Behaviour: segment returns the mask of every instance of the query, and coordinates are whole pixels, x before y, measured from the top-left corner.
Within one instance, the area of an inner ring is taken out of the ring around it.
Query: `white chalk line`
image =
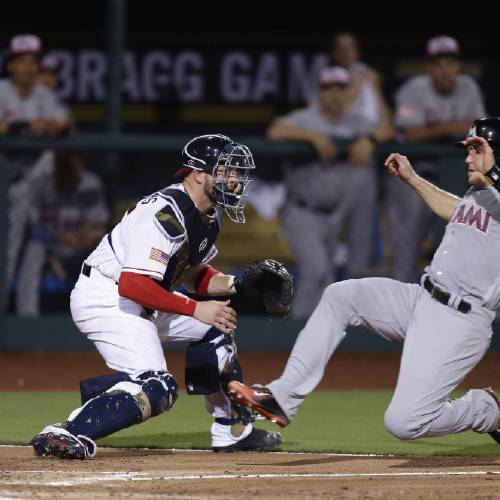
[[[383,477],[431,477],[454,476],[492,476],[500,475],[500,470],[496,471],[447,471],[399,472],[335,473],[285,473],[241,474],[210,474],[176,475],[152,475],[142,472],[105,472],[78,478],[59,481],[3,480],[3,485],[30,485],[56,487],[95,484],[101,482],[130,481],[173,481],[178,480],[182,481],[189,480],[195,481],[204,480],[251,479],[307,479]],[[3,471],[17,475],[20,471]]]
[[[337,453],[316,451],[316,452],[284,451],[273,451],[268,453],[275,455],[307,455],[316,456],[321,455],[325,456],[346,457],[371,457],[390,458],[394,457],[401,458],[405,458],[405,455],[384,454],[362,453]],[[140,448],[134,447],[98,447],[98,450],[109,451],[113,450],[148,451],[171,453],[171,452],[182,453],[208,453],[213,454],[212,450],[206,449],[194,449],[160,448],[150,448],[144,447]],[[10,445],[0,444],[0,448],[25,448],[30,449],[33,447],[29,445]]]

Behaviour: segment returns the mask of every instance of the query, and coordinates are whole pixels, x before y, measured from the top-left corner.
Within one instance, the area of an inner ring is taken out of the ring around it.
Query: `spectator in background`
[[[48,53],[42,57],[39,64],[39,72],[36,78],[36,85],[48,88],[55,95],[59,80],[59,73],[61,65],[58,59]],[[53,173],[54,168],[55,156],[53,150],[44,150],[37,160],[36,164],[31,173],[30,177],[35,177],[41,173]],[[61,115],[67,124],[65,132],[69,135],[76,133],[76,127],[70,109],[62,102],[58,99],[58,103],[61,111]]]
[[[376,197],[376,175],[372,163],[374,147],[370,137],[375,125],[347,108],[348,98],[349,72],[342,67],[325,67],[320,72],[318,82],[318,100],[310,106],[274,120],[267,131],[268,139],[275,141],[298,141],[311,143],[317,152],[318,158],[296,166],[286,165],[284,180],[287,192],[287,197],[282,217],[282,228],[295,256],[300,275],[293,307],[293,316],[305,317],[312,313],[326,285],[335,278],[333,259],[336,252],[338,234],[344,223],[349,222],[349,257],[348,268],[353,275],[370,265],[372,253],[372,231]],[[340,156],[335,143],[337,139],[350,141],[347,155]]]
[[[36,84],[39,68],[39,59],[42,49],[40,40],[36,35],[16,35],[10,40],[7,59],[7,70],[10,77],[0,81],[0,134],[32,136],[55,138],[66,131],[68,124],[64,111],[53,92],[45,87]],[[10,286],[15,270],[23,239],[29,201],[28,186],[30,176],[37,171],[36,164],[41,152],[29,151],[31,152],[9,152],[5,154],[7,162],[8,200],[6,286]]]
[[[37,80],[40,68],[39,61],[42,48],[41,41],[37,36],[28,34],[14,36],[10,42],[7,59],[7,70],[10,77],[0,81],[0,133],[14,135],[31,135],[49,137],[58,137],[67,127],[67,119],[53,91],[45,86],[38,85]]]
[[[79,275],[82,261],[104,234],[109,217],[109,212],[105,201],[102,183],[98,177],[84,168],[83,160],[78,153],[60,152],[55,155],[55,167],[52,173],[46,172],[30,181],[31,195],[29,210],[29,237],[20,267],[16,298],[17,312],[22,315],[38,316],[40,309],[40,285],[44,268],[47,263],[56,275],[62,280],[68,279],[74,283]]]
[[[49,54],[44,55],[40,62],[40,69],[38,75],[35,82],[39,85],[45,86],[54,92],[56,92],[58,84],[58,76],[60,68],[60,64],[57,58]]]
[[[448,36],[436,36],[427,42],[428,73],[412,77],[400,87],[396,95],[396,125],[400,140],[409,142],[450,141],[464,137],[472,121],[486,114],[480,89],[474,80],[468,75],[460,74],[460,50],[457,40]],[[412,189],[400,183],[397,178],[389,178],[387,188],[388,212],[393,253],[393,278],[407,282],[415,282],[420,272],[417,267],[423,240],[429,233],[435,218],[431,210]],[[438,179],[436,159],[431,157],[422,157],[415,165],[416,172],[421,176],[435,183]]]
[[[350,80],[347,90],[347,106],[350,110],[368,121],[374,129],[371,135],[372,140],[379,142],[387,141],[394,137],[391,113],[383,94],[378,74],[364,62],[360,61],[360,52],[358,42],[354,34],[347,32],[340,32],[333,36],[331,47],[331,60],[333,65],[341,66],[349,72]]]
[[[59,83],[59,74],[61,67],[60,61],[51,54],[47,54],[40,60],[40,69],[36,81],[36,85],[44,86],[55,94]],[[63,103],[59,102],[64,116],[64,118],[68,125],[72,124],[73,120],[69,108]]]

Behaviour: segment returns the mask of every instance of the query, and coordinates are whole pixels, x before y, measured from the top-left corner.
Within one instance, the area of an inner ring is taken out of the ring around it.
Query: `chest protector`
[[[156,219],[160,222],[167,233],[174,238],[184,238],[184,233],[186,233],[185,241],[178,251],[170,257],[161,286],[168,291],[173,291],[182,280],[184,274],[189,268],[201,263],[206,258],[217,238],[220,230],[221,218],[220,212],[216,211],[214,216],[201,215],[187,193],[181,190],[173,188],[166,188],[159,192],[163,197],[167,197],[174,201],[184,218],[184,227],[171,207],[167,205],[156,214]]]

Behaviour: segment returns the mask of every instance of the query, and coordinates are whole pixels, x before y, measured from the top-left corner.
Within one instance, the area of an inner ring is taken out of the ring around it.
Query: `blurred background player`
[[[56,95],[59,84],[59,75],[61,68],[61,63],[56,57],[50,54],[45,54],[40,61],[40,68],[36,80],[36,85],[44,86]],[[68,125],[72,125],[73,120],[69,108],[64,103],[59,100],[59,104],[63,114],[64,118]]]
[[[373,165],[374,144],[370,137],[376,125],[348,108],[348,87],[350,80],[348,70],[337,66],[323,68],[319,73],[317,102],[273,121],[267,131],[268,138],[273,141],[293,141],[308,142],[315,148],[318,158],[299,165],[289,165],[285,167],[284,182],[288,193],[281,221],[284,235],[291,247],[298,265],[299,277],[292,313],[294,317],[306,317],[313,311],[326,285],[336,277],[334,262],[339,232],[345,223],[349,225],[348,266],[350,274],[362,272],[369,266],[372,255],[372,232],[377,192],[376,174]],[[336,140],[350,141],[349,152],[345,157],[339,157],[335,143]]]
[[[53,138],[65,132],[68,126],[67,116],[52,90],[36,84],[39,70],[39,58],[42,50],[41,41],[37,36],[29,34],[15,35],[10,41],[7,59],[7,69],[9,77],[0,81],[0,134],[46,137]],[[36,174],[40,152],[9,152],[6,156],[8,169],[7,173],[8,187],[8,214],[6,280],[5,300],[7,300],[8,288],[14,276],[21,248],[27,217],[29,197],[28,190],[29,178]]]
[[[481,92],[476,82],[469,75],[461,74],[460,49],[457,40],[448,36],[436,36],[427,42],[427,74],[414,76],[402,85],[396,95],[396,116],[395,121],[400,140],[410,142],[443,142],[457,140],[465,135],[472,120],[486,115]],[[420,273],[417,266],[423,240],[429,233],[433,222],[436,218],[432,211],[412,189],[405,185],[401,186],[397,179],[389,178],[387,182],[387,202],[393,258],[393,277],[401,281],[415,282]],[[436,159],[430,155],[415,161],[415,169],[419,175],[433,182],[437,181],[439,177]]]
[[[392,139],[394,135],[390,110],[383,94],[379,76],[375,70],[360,60],[360,50],[358,41],[354,34],[349,32],[341,32],[333,35],[331,46],[331,64],[343,67],[349,72],[350,80],[347,89],[347,108],[369,122],[373,128],[370,139],[376,142],[382,142]]]
[[[30,194],[28,232],[27,242],[20,265],[16,293],[16,312],[21,315],[37,316],[40,312],[40,289],[44,268],[47,264],[61,282],[73,286],[81,270],[81,263],[104,234],[110,215],[105,199],[103,185],[98,176],[85,169],[82,156],[77,153],[60,152],[55,155],[55,165],[52,171],[43,172],[30,182]]]

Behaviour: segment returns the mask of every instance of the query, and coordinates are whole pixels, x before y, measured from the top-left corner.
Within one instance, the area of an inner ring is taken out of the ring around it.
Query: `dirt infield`
[[[1,447],[0,452],[0,498],[65,498],[69,499],[110,498],[150,499],[173,498],[185,499],[212,498],[324,498],[355,499],[417,498],[490,499],[499,498],[500,458],[460,458],[444,457],[410,458],[358,456],[319,454],[255,453],[217,454],[210,452],[192,452],[186,451],[101,449],[97,459],[90,461],[66,461],[53,458],[41,459],[32,456],[31,448]]]
[[[77,390],[79,380],[109,372],[99,355],[94,352],[0,352],[0,390]],[[319,386],[320,389],[379,389],[394,388],[398,373],[400,357],[398,353],[346,353],[340,352],[335,354],[328,366],[323,379]],[[288,353],[268,353],[244,352],[240,355],[246,381],[253,383],[257,382],[266,383],[279,376],[285,365]],[[500,389],[500,352],[490,352],[478,365],[462,384],[461,388],[495,386]],[[184,353],[167,353],[168,367],[182,386],[184,379]]]
[[[500,458],[416,457],[410,458],[320,454],[262,453],[217,454],[210,452],[192,451],[100,449],[97,458],[91,461],[65,461],[52,458],[40,459],[33,456],[31,447],[6,447],[0,447],[0,498],[113,498],[148,499],[171,498],[188,499],[209,498],[322,498],[356,499],[417,498],[490,499],[499,498]],[[109,371],[97,354],[86,352],[58,353],[25,353],[0,353],[0,390],[76,390],[80,379]],[[399,366],[399,354],[354,354],[338,353],[328,367],[320,388],[390,388],[394,386]],[[248,382],[268,381],[281,374],[288,354],[243,353],[241,357]],[[490,353],[463,383],[462,387],[500,385],[500,353]],[[167,356],[170,370],[183,382],[184,355],[170,352]]]

